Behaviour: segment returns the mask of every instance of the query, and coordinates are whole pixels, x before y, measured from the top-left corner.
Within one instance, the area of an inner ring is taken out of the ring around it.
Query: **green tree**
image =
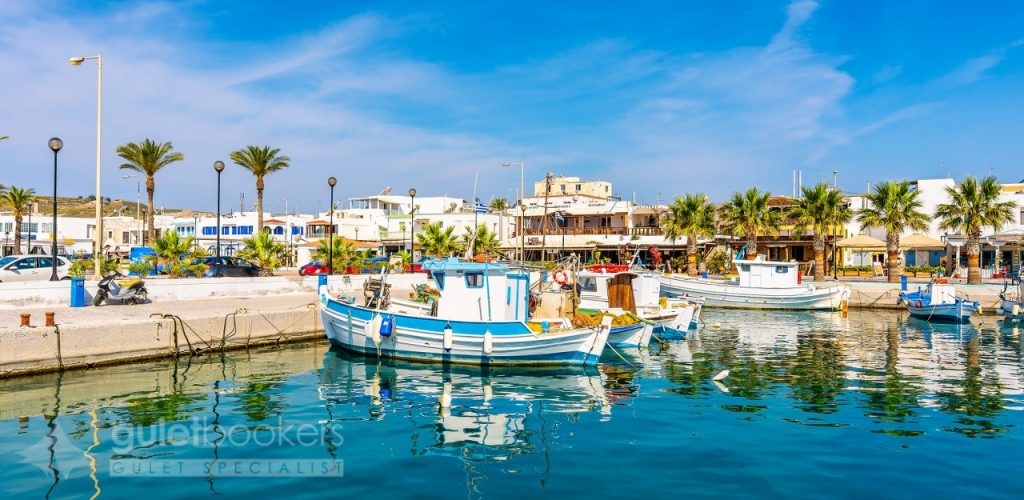
[[[238,257],[251,261],[259,267],[261,276],[268,276],[272,275],[273,271],[280,267],[286,258],[288,250],[286,246],[274,238],[270,232],[260,232],[256,235],[249,238],[243,239],[243,248],[236,253]]]
[[[782,221],[782,214],[777,210],[773,210],[768,203],[770,192],[761,193],[755,186],[743,193],[736,192],[730,200],[722,208],[721,217],[723,228],[730,233],[737,236],[744,236],[746,240],[746,258],[751,259],[755,258],[757,254],[757,238],[762,235],[777,235]]]
[[[254,175],[256,180],[258,226],[260,232],[264,232],[264,222],[263,215],[264,177],[269,174],[287,168],[290,164],[290,157],[279,155],[280,149],[267,146],[259,147],[255,146],[246,146],[246,148],[229,153],[231,160],[236,164],[244,168]]]
[[[911,189],[909,181],[885,181],[876,185],[874,191],[865,196],[870,205],[857,211],[857,216],[862,230],[872,226],[884,229],[886,233],[886,241],[888,282],[899,282],[899,236],[908,228],[915,230],[924,230],[928,228],[929,217],[920,210],[919,190]]]
[[[496,234],[488,230],[486,226],[478,225],[474,239],[474,229],[470,226],[465,226],[465,231],[462,237],[462,246],[465,248],[470,248],[471,244],[475,255],[484,254],[497,254],[500,250],[501,243]]]
[[[423,255],[427,255],[437,257],[445,257],[453,255],[463,250],[462,246],[454,235],[454,226],[450,226],[446,228],[442,229],[440,222],[425,226],[423,232],[415,235]]]
[[[14,219],[15,224],[14,229],[15,234],[14,241],[14,254],[21,253],[21,230],[23,218],[31,202],[33,201],[35,192],[32,188],[20,188],[12,186],[8,188],[0,190],[0,197],[6,204],[10,205]],[[30,242],[25,246],[27,247],[32,243]],[[28,254],[28,248],[26,248],[26,254]]]
[[[146,181],[147,203],[147,228],[146,242],[153,241],[155,233],[153,217],[154,212],[155,174],[164,167],[178,161],[184,161],[183,153],[173,151],[173,146],[171,142],[159,143],[146,138],[140,143],[131,142],[116,148],[117,155],[126,161],[120,168],[131,170],[145,175]]]
[[[507,210],[510,206],[508,200],[505,198],[494,198],[489,202],[488,207],[490,211],[499,212],[503,212]]]
[[[699,237],[713,237],[716,229],[715,207],[704,194],[688,194],[681,198],[677,196],[661,219],[661,226],[666,238],[674,243],[676,239],[682,236],[687,236],[687,273],[692,276],[697,275],[697,241]]]
[[[995,177],[989,176],[979,182],[969,174],[965,180],[954,187],[947,187],[946,191],[950,198],[950,203],[939,204],[936,208],[935,216],[940,220],[939,228],[943,230],[957,230],[967,237],[965,248],[968,260],[968,284],[981,284],[980,257],[980,238],[983,227],[990,226],[997,232],[1001,229],[1002,225],[1013,220],[1016,204],[1012,201],[998,201],[1002,190]]]
[[[827,182],[821,182],[813,186],[802,186],[803,197],[796,204],[790,208],[787,215],[795,223],[795,233],[805,233],[809,230],[813,233],[814,269],[814,281],[820,281],[824,279],[825,271],[825,237],[834,231],[835,226],[844,224],[852,218],[852,212],[839,191],[830,187]]]
[[[336,273],[339,269],[343,271],[347,265],[352,259],[356,253],[354,244],[337,236],[332,236],[331,238],[320,240],[319,245],[312,257],[316,260],[328,264],[333,274]],[[333,242],[333,250],[329,245]],[[333,258],[333,262],[329,261]]]
[[[153,241],[154,254],[151,258],[155,266],[164,270],[170,278],[180,278],[188,274],[199,276],[206,270],[206,265],[201,261],[208,253],[194,244],[194,236],[181,238],[176,231],[166,231],[158,238]]]

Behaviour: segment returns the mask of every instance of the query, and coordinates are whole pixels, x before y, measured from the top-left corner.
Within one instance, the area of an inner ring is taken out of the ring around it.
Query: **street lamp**
[[[103,235],[101,180],[101,136],[102,114],[102,53],[94,56],[78,57],[73,57],[68,60],[71,65],[79,66],[86,60],[94,58],[97,62],[97,105],[96,160],[95,223],[96,231],[94,238],[95,253],[94,258],[94,272],[97,277],[101,277],[100,254],[102,249]]]
[[[51,254],[52,272],[50,281],[58,281],[57,268],[58,263],[57,260],[57,154],[63,148],[63,143],[60,138],[54,137],[48,141],[49,148],[53,151],[54,157],[53,195],[53,216],[52,239]]]
[[[522,261],[525,259],[525,237],[523,224],[525,216],[525,206],[523,203],[523,198],[525,197],[524,182],[525,161],[515,163],[507,162],[502,164],[503,167],[510,167],[518,163],[521,171],[519,198],[517,201],[520,207],[521,215],[519,219],[519,225],[517,229],[520,239],[520,245],[519,260]]]
[[[221,198],[221,174],[225,167],[225,165],[222,161],[218,160],[214,162],[214,168],[217,173],[217,200],[216,231],[216,254],[219,263],[219,260],[221,250],[220,239],[221,230],[220,226],[221,208],[220,204]]]
[[[31,218],[32,214],[37,205],[34,201],[27,204],[29,210],[28,217],[28,236],[26,246],[26,250],[25,255],[31,255],[31,242],[33,234]],[[20,227],[18,230],[20,231]],[[20,248],[18,251],[20,252]]]
[[[415,260],[414,256],[415,234],[414,228],[415,224],[415,205],[414,200],[417,192],[415,188],[409,188],[408,193],[411,199],[410,234],[410,266],[414,265]]]
[[[141,220],[141,202],[140,193],[141,177],[139,173],[124,175],[120,178],[124,179],[135,178],[137,182],[137,189],[136,216],[137,220]],[[140,231],[139,237],[139,241],[142,242],[142,236]]]
[[[837,281],[837,236],[835,224],[833,224],[833,252],[832,259],[833,279]],[[833,170],[833,185],[834,189],[838,194],[838,170]]]
[[[334,232],[333,224],[334,188],[337,182],[336,177],[330,176],[327,181],[330,188],[330,202],[329,206],[330,214],[330,220],[328,230],[329,236],[328,245],[329,251],[328,274],[333,274],[333,254]]]
[[[549,172],[545,176],[545,189],[544,212],[541,229],[542,231],[542,262],[546,262],[546,244],[547,222],[547,218],[548,199],[550,191],[550,188],[553,177],[553,173]]]

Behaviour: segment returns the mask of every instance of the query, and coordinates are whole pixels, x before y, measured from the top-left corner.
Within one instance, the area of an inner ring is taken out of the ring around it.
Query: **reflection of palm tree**
[[[206,395],[196,394],[186,394],[175,392],[167,395],[130,399],[129,404],[126,408],[128,421],[135,427],[145,427],[161,423],[182,421],[187,419],[189,413],[200,411],[202,409],[190,406],[197,402],[206,400]]]
[[[261,422],[280,415],[283,410],[283,405],[276,394],[275,388],[280,384],[280,380],[255,380],[246,384],[244,389],[239,396],[242,403],[242,410],[251,421]]]
[[[844,362],[840,344],[833,338],[827,338],[818,334],[798,339],[796,357],[789,373],[790,381],[795,397],[806,404],[801,409],[815,413],[834,413],[838,408],[836,401],[845,389]]]
[[[869,410],[869,416],[882,420],[901,422],[912,416],[924,391],[917,384],[918,378],[904,376],[898,369],[900,342],[899,328],[895,326],[889,326],[886,331],[885,372],[883,386],[867,393],[867,406]],[[907,435],[914,434],[905,431],[884,431],[889,434]]]
[[[949,412],[955,412],[963,414],[957,421],[962,427],[951,430],[973,437],[979,437],[1001,432],[1006,432],[1007,428],[996,425],[994,418],[1004,408],[998,379],[984,380],[980,363],[980,335],[972,335],[966,345],[966,364],[963,381],[955,383],[960,387],[959,395],[956,390],[942,392],[938,395],[943,400],[942,409]]]

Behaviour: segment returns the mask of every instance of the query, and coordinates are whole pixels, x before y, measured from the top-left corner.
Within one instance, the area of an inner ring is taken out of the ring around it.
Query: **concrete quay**
[[[6,283],[0,288],[0,378],[29,374],[97,366],[312,339],[323,339],[324,335],[317,304],[317,277],[289,277],[197,279],[147,279],[151,302],[140,305],[91,305],[91,295],[87,295],[86,307],[70,307],[70,282]],[[900,285],[876,280],[840,281],[851,288],[850,309],[903,309],[897,302]],[[957,285],[958,294],[981,303],[985,316],[994,317],[1002,284],[989,283],[981,285]],[[332,293],[361,297],[366,275],[332,276],[329,285]],[[394,296],[405,296],[415,285],[426,282],[425,274],[399,274],[388,277]],[[20,326],[23,313],[30,315],[30,326]],[[46,313],[53,313],[53,326],[46,326]],[[86,282],[86,291],[96,290],[95,282]],[[908,286],[913,289],[924,283],[912,281]],[[829,280],[819,286],[836,284]]]
[[[317,304],[317,277],[272,277],[268,278],[168,279],[147,279],[150,302],[138,305],[105,304],[94,308],[89,295],[84,307],[70,307],[71,284],[67,282],[47,282],[30,284],[37,292],[26,294],[23,287],[7,287],[26,284],[3,284],[0,298],[0,378],[28,374],[97,366],[312,339],[323,339],[324,335]],[[332,293],[361,296],[366,275],[332,276],[329,285]],[[424,274],[389,276],[393,295],[404,294],[426,279]],[[22,326],[22,316],[28,314],[31,326]],[[96,290],[95,282],[86,282],[86,290]],[[52,325],[45,324],[48,313],[52,313]]]

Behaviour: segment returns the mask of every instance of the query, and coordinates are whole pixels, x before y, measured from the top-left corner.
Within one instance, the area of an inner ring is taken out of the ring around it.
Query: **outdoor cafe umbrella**
[[[862,249],[866,250],[879,249],[883,249],[886,247],[886,243],[868,235],[859,234],[854,236],[840,240],[836,244],[839,248]]]
[[[836,243],[836,246],[848,249],[866,251],[877,251],[886,249],[886,243],[868,235],[859,234],[851,237],[840,240]],[[863,256],[861,253],[861,264],[864,265]]]
[[[947,246],[944,242],[919,233],[908,235],[900,238],[900,247],[906,249],[943,249]]]

